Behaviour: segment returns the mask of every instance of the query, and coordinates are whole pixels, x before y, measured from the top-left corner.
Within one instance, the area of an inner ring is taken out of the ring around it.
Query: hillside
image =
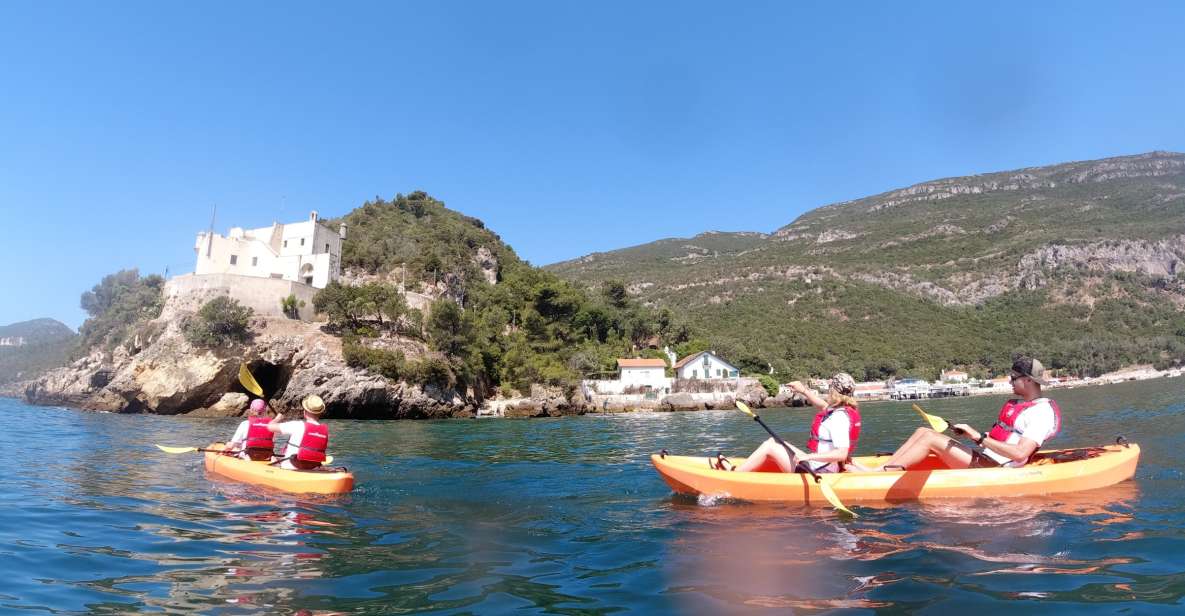
[[[0,326],[0,384],[31,378],[49,369],[64,363],[74,343],[77,336],[69,327],[53,319],[43,318]]]
[[[525,393],[534,384],[573,386],[582,376],[614,370],[616,357],[631,356],[640,348],[660,342],[673,346],[688,341],[689,331],[670,313],[649,309],[629,300],[624,293],[591,293],[523,261],[479,220],[456,212],[421,191],[387,200],[376,197],[340,219],[349,229],[341,258],[346,280],[353,285],[370,284],[371,297],[389,297],[391,288],[403,287],[436,299],[421,326],[417,310],[403,312],[397,305],[384,322],[381,313],[385,300],[368,300],[366,290],[353,291],[330,288],[321,296],[332,323],[339,324],[348,362],[395,379],[409,379],[474,391],[478,398],[500,391]],[[410,366],[400,352],[389,353],[391,334],[423,338],[444,363],[425,358]],[[354,306],[369,301],[379,319],[356,319]]]
[[[676,308],[718,348],[751,369],[774,368],[784,375],[822,374],[842,367],[864,378],[911,374],[933,377],[944,366],[964,366],[981,372],[1002,370],[1012,352],[1034,352],[1057,367],[1090,374],[1135,362],[1170,364],[1185,357],[1185,154],[1155,153],[937,180],[861,199],[817,208],[772,233],[707,233],[688,239],[670,239],[555,264],[545,268],[568,279],[594,285],[610,280],[624,281],[633,296],[655,306]]]

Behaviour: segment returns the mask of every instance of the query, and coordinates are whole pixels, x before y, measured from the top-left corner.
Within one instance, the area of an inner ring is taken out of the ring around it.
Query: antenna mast
[[[206,254],[207,258],[210,258],[212,251],[212,241],[215,221],[216,213],[216,204],[213,206],[210,224],[208,232],[207,252]]]

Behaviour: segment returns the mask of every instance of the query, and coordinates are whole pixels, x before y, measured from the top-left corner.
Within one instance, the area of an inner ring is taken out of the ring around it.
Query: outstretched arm
[[[804,396],[809,403],[817,409],[822,410],[827,407],[826,401],[814,390],[807,387],[799,381],[793,381],[787,386],[793,391]]]

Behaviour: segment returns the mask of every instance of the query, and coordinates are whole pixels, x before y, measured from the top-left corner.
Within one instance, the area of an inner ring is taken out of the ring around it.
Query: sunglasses
[[[1020,379],[1026,378],[1030,378],[1026,375],[1024,375],[1012,374],[1011,376],[1010,374],[1009,383],[1014,382]]]

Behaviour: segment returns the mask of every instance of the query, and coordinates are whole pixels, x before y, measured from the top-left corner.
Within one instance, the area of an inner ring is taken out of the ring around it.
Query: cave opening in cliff
[[[278,398],[283,394],[292,375],[292,367],[285,364],[276,364],[261,360],[254,360],[247,365],[249,369],[263,390],[265,398],[272,399]]]

